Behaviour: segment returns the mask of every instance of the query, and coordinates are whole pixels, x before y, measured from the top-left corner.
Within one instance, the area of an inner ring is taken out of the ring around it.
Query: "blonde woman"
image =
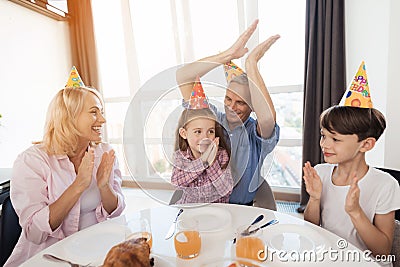
[[[18,215],[22,230],[19,240],[5,266],[17,266],[43,249],[80,230],[111,217],[115,217],[121,214],[125,206],[124,198],[121,189],[121,174],[114,152],[109,145],[102,143],[101,129],[106,121],[103,115],[104,104],[100,95],[95,89],[84,87],[64,88],[58,92],[49,106],[43,139],[40,143],[35,144],[20,154],[14,162],[10,194],[12,203]]]

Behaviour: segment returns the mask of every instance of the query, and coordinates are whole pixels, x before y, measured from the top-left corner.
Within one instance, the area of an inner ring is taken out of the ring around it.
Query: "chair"
[[[9,195],[4,201],[2,205],[2,213],[0,218],[1,222],[0,239],[0,265],[2,267],[11,254],[18,240],[22,230],[19,224],[19,219],[13,207]]]
[[[398,170],[391,169],[379,167],[375,167],[375,168],[383,171],[390,174],[393,177],[397,180],[400,185],[400,171]],[[395,218],[396,220],[400,221],[400,210],[396,210],[395,214]]]
[[[276,211],[278,209],[277,208],[274,196],[271,188],[266,180],[264,179],[260,186],[257,190],[254,200],[254,202],[253,206],[258,207],[269,209]]]
[[[179,189],[177,190],[175,190],[170,200],[169,205],[173,205],[177,203],[176,202],[180,200],[182,196],[183,192],[183,190]]]
[[[400,221],[396,220],[395,221],[395,226],[393,242],[392,247],[391,255],[393,255],[395,256],[395,260],[393,263],[393,267],[400,267]]]

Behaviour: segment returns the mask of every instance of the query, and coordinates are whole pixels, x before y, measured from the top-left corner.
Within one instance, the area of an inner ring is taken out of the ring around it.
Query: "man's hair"
[[[377,141],[386,128],[386,123],[384,115],[376,109],[372,108],[363,108],[344,106],[339,106],[335,105],[325,110],[320,117],[320,127],[326,129],[330,132],[336,132],[340,134],[346,135],[357,134],[359,142],[373,136]]]
[[[185,151],[189,148],[188,141],[180,136],[179,131],[180,128],[185,128],[189,122],[199,118],[208,119],[215,121],[215,136],[220,138],[219,141],[219,146],[227,150],[229,156],[230,154],[230,147],[226,141],[226,137],[225,130],[217,120],[216,116],[212,110],[208,108],[203,109],[184,109],[179,119],[178,124],[176,131],[175,150]]]
[[[246,73],[243,73],[243,74],[236,76],[230,81],[230,83],[235,82],[242,85],[247,85],[248,87],[249,83],[248,78]]]
[[[75,156],[79,136],[82,134],[77,130],[78,117],[83,110],[85,98],[88,94],[94,94],[100,101],[104,108],[104,103],[100,94],[96,89],[85,87],[68,87],[60,90],[53,99],[50,104],[48,109],[43,139],[42,144],[48,154]]]

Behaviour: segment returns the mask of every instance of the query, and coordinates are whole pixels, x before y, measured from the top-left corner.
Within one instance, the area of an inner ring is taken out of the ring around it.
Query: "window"
[[[124,175],[132,174],[137,179],[162,178],[168,180],[171,169],[169,158],[173,150],[173,142],[174,120],[171,115],[180,104],[180,97],[175,81],[169,81],[142,92],[143,88],[152,84],[154,77],[164,79],[163,74],[172,73],[177,66],[218,52],[229,47],[246,27],[256,18],[261,19],[258,28],[248,45],[250,49],[269,36],[278,33],[282,36],[260,62],[260,71],[271,93],[277,112],[277,119],[281,129],[281,139],[268,164],[264,164],[264,172],[273,186],[299,188],[301,183],[302,126],[303,94],[305,1],[291,0],[274,1],[270,0],[259,1],[201,0],[182,1],[144,0],[133,1],[125,0],[115,1],[112,5],[102,0],[92,0],[99,60],[99,68],[103,92],[106,104],[108,141],[118,148],[120,165],[125,165],[125,160],[122,153],[125,116],[131,107],[130,102],[135,101],[136,111],[141,114],[134,124],[143,144],[135,148],[136,155],[130,155],[131,151],[125,151],[125,157],[135,156],[135,166],[123,166]],[[222,101],[223,92],[206,87],[206,93],[217,100]],[[237,61],[237,65],[243,66],[244,61]]]
[[[68,11],[67,4],[67,0],[9,0],[11,1],[35,11],[52,18],[58,20],[66,20],[66,18]]]

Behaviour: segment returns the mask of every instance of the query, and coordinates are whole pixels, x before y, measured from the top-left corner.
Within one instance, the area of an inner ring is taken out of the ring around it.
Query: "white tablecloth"
[[[274,259],[269,258],[263,263],[269,266],[282,266],[282,264],[296,266],[336,266],[340,265],[347,266],[380,266],[376,263],[364,258],[362,252],[350,244],[346,243],[337,236],[319,227],[293,216],[260,208],[228,204],[214,204],[196,208],[186,208],[182,215],[198,214],[217,211],[217,220],[222,220],[222,223],[215,221],[217,227],[201,233],[202,243],[200,254],[197,258],[190,260],[176,259],[173,238],[166,240],[164,238],[171,224],[179,209],[178,207],[165,206],[145,210],[126,215],[92,226],[66,238],[41,252],[25,262],[24,266],[64,266],[63,263],[49,261],[42,257],[42,253],[50,253],[77,261],[82,264],[96,256],[95,264],[101,263],[109,249],[113,245],[123,241],[125,236],[124,224],[129,218],[138,217],[145,217],[150,221],[153,238],[152,253],[155,257],[155,267],[176,266],[201,266],[201,263],[216,258],[235,256],[235,248],[232,241],[235,236],[235,231],[239,225],[247,225],[260,214],[264,214],[263,223],[275,218],[279,220],[278,224],[264,229],[263,236],[266,242],[276,230],[288,229],[287,223],[293,225],[293,229],[297,229],[310,238],[324,243],[324,250],[319,252],[319,257],[312,261],[296,260],[296,255],[291,254],[289,258],[280,259],[275,255]],[[227,213],[230,218],[225,218]]]

